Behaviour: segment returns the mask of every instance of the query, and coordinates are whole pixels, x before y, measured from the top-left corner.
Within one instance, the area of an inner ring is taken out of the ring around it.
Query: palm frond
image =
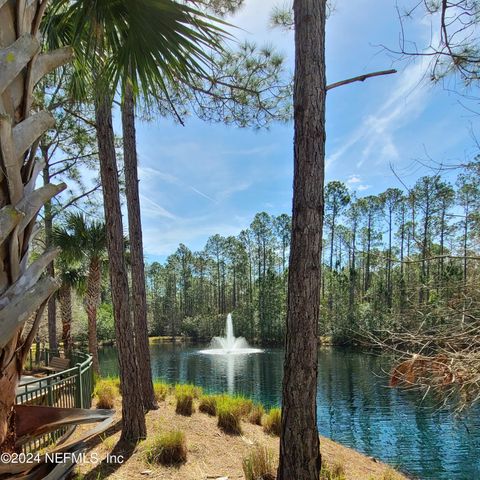
[[[205,74],[214,61],[212,53],[223,51],[222,42],[227,38],[231,38],[225,29],[228,24],[194,7],[172,0],[55,0],[44,24],[44,33],[50,48],[63,45],[73,45],[76,56],[76,62],[85,74],[84,82],[92,82],[92,71],[97,75],[95,81],[96,89],[100,85],[113,96],[119,84],[128,81],[133,85],[135,92],[143,94],[145,100],[148,104],[149,91],[167,92],[167,84],[182,79],[190,80],[200,73]]]

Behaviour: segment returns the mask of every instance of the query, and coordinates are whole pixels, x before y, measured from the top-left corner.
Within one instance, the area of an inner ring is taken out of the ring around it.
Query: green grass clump
[[[175,391],[180,391],[187,392],[195,399],[199,399],[203,394],[203,388],[192,384],[178,384],[176,385],[175,386]]]
[[[216,416],[217,410],[217,404],[218,396],[212,395],[205,395],[200,398],[199,407],[199,411],[207,414],[211,416]]]
[[[187,451],[185,435],[182,431],[177,430],[173,430],[168,432],[157,435],[147,442],[146,447],[146,458],[149,463],[158,463],[167,466],[179,465],[186,462],[187,458]]]
[[[165,401],[166,397],[168,394],[170,390],[170,386],[166,383],[159,381],[155,381],[153,384],[154,391],[155,397],[158,402]]]
[[[203,390],[202,387],[194,386],[193,387],[193,394],[195,399],[199,399],[201,398],[203,394]]]
[[[232,401],[236,404],[240,412],[240,415],[245,418],[249,418],[248,417],[254,406],[254,404],[252,400],[242,396],[234,396],[233,398],[232,396]]]
[[[241,403],[234,398],[226,396],[222,396],[217,401],[217,407],[218,425],[225,433],[237,435],[242,433],[241,423],[242,413]]]
[[[346,480],[346,478],[343,466],[339,464],[336,464],[332,466],[328,465],[324,462],[322,462],[322,466],[320,476],[320,480]]]
[[[195,398],[197,388],[192,385],[186,384],[179,384],[175,386],[176,408],[176,413],[186,416],[191,416],[194,411],[193,399]]]
[[[116,388],[120,393],[120,380],[119,376],[111,376],[103,377],[97,376],[94,379],[95,390],[98,386],[106,385],[110,385]]]
[[[248,456],[244,458],[242,464],[245,480],[276,480],[276,463],[273,454],[265,447],[257,447],[256,449],[252,450]]]
[[[380,480],[398,480],[401,478],[400,477],[396,471],[390,468],[388,468],[383,474]],[[372,477],[370,477],[371,480],[376,480]]]
[[[94,394],[97,400],[96,408],[101,409],[111,409],[114,407],[115,401],[120,395],[119,384],[119,380],[116,378],[106,378],[98,380],[95,387]]]
[[[200,387],[196,386],[192,384],[176,384],[175,387],[175,393],[180,392],[185,393],[192,396],[195,399],[199,399],[203,394],[203,389]]]
[[[263,428],[266,433],[273,435],[279,436],[281,431],[281,408],[272,408],[267,415],[263,418]]]
[[[110,451],[113,449],[118,441],[117,437],[111,436],[107,436],[105,433],[104,435],[100,435],[100,439],[102,443],[103,447]]]
[[[248,421],[253,424],[256,425],[262,425],[262,419],[265,413],[264,407],[260,404],[253,404],[252,408],[248,416]]]

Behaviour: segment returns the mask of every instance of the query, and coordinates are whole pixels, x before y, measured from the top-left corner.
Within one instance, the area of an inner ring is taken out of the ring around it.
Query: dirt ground
[[[205,480],[218,479],[238,480],[243,479],[242,460],[256,445],[265,446],[276,454],[278,450],[278,437],[273,437],[264,433],[262,427],[242,422],[243,435],[237,436],[224,434],[217,426],[217,419],[196,411],[190,418],[175,414],[174,397],[168,397],[166,401],[160,404],[160,409],[147,413],[147,425],[149,434],[178,428],[185,433],[188,451],[187,462],[179,467],[165,467],[148,464],[145,459],[145,442],[139,443],[134,450],[123,451],[117,444],[120,434],[121,423],[119,413],[121,409],[120,404],[116,405],[117,412],[114,426],[91,444],[85,458],[92,459],[92,463],[85,463],[79,466],[77,478],[82,480],[123,479]],[[403,480],[408,479],[384,464],[338,444],[321,436],[321,449],[323,461],[332,466],[339,464],[343,466],[347,480]],[[108,455],[123,455],[126,460],[119,462],[113,456],[110,462],[104,461]]]

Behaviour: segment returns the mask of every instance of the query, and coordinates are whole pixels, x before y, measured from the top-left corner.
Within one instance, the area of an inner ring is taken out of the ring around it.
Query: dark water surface
[[[413,392],[404,392],[386,388],[388,381],[382,371],[389,366],[385,358],[362,352],[339,349],[321,349],[319,358],[318,425],[321,434],[399,468],[414,478],[434,480],[480,480],[480,408],[457,417],[448,412],[432,408],[427,401],[423,401]],[[269,349],[260,354],[220,356],[199,354],[197,346],[177,346],[163,344],[151,346],[153,377],[170,382],[195,383],[210,392],[220,392],[241,393],[251,397],[268,407],[280,404],[283,363],[283,349]],[[116,353],[114,348],[103,348],[100,353],[102,375],[117,375]]]

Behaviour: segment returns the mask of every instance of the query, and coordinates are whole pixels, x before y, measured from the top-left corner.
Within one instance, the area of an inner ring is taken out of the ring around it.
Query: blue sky
[[[428,64],[422,59],[415,62],[397,61],[378,45],[398,48],[399,27],[394,0],[358,0],[352,2],[338,0],[336,10],[327,23],[327,72],[329,83],[370,71],[395,67],[399,70],[398,75],[374,79],[329,91],[327,108],[327,181],[339,178],[361,194],[376,194],[391,186],[401,186],[391,170],[391,164],[408,185],[427,170],[419,170],[416,159],[424,160],[429,156],[438,161],[463,161],[475,151],[470,131],[476,117],[459,104],[464,99],[441,86],[432,86],[425,77]],[[162,260],[176,249],[180,241],[193,250],[201,249],[211,234],[235,235],[248,226],[255,213],[263,210],[275,215],[291,211],[293,125],[272,125],[269,130],[256,131],[205,123],[194,118],[188,118],[185,127],[174,124],[170,119],[159,119],[138,125],[138,145],[140,164],[140,184],[146,261]],[[293,69],[293,34],[268,28],[269,14],[277,0],[248,0],[242,10],[230,21],[243,29],[236,33],[237,37],[273,46],[287,57],[289,68]],[[407,35],[419,45],[428,44],[431,29],[425,20],[410,23]]]

